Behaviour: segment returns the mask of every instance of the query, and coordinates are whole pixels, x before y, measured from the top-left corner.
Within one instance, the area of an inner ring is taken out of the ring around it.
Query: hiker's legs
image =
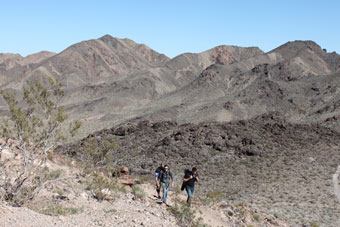
[[[167,197],[169,186],[169,184],[163,183],[161,183],[163,190],[163,203],[167,204],[166,203]]]
[[[156,182],[156,189],[158,197],[160,198],[160,182]]]
[[[186,190],[188,195],[187,202],[188,203],[190,204],[191,202],[191,200],[194,194],[194,187],[193,187],[186,185]]]

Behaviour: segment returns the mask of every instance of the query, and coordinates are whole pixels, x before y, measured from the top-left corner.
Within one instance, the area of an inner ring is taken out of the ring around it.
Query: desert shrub
[[[176,218],[179,225],[184,227],[202,227],[206,225],[202,224],[202,219],[200,218],[196,218],[196,214],[197,210],[188,205],[186,201],[181,200],[179,197],[180,192],[181,192],[179,187],[177,187],[176,186],[174,195],[175,195],[174,201],[174,205],[173,206],[168,208],[170,211],[174,216]]]
[[[115,180],[114,178],[105,177],[105,176],[96,173],[92,173],[92,175],[88,175],[87,177],[88,181],[86,186],[86,190],[90,190],[92,194],[93,197],[100,201],[104,200],[105,199],[110,199],[114,198],[112,197],[115,192],[119,190],[119,186]]]
[[[123,186],[119,187],[119,191],[125,194],[128,192],[126,186],[122,185]]]
[[[83,208],[77,208],[69,207],[65,207],[59,204],[54,204],[50,205],[45,209],[40,212],[46,215],[53,216],[64,216],[77,214],[83,212]]]
[[[319,227],[320,225],[315,222],[316,221],[311,221],[310,224],[311,227]]]
[[[141,188],[141,187],[137,185],[133,185],[132,187],[132,191],[133,195],[137,197],[138,198],[145,198],[147,195],[143,188]]]
[[[115,141],[103,140],[98,140],[95,138],[91,138],[83,143],[82,150],[77,154],[79,158],[80,162],[80,167],[84,175],[90,174],[92,172],[97,170],[95,169],[99,167],[108,175],[113,176],[119,174],[119,169],[114,163],[112,159],[114,151],[119,147]]]
[[[107,214],[110,214],[118,212],[118,210],[114,209],[108,209],[110,210],[105,210],[103,211]]]
[[[277,218],[281,218],[281,216],[278,212],[274,212],[274,217]]]
[[[68,130],[64,130],[64,126],[68,117],[65,113],[65,108],[59,104],[64,96],[63,85],[57,80],[48,77],[44,84],[38,81],[26,81],[23,87],[23,94],[20,98],[14,93],[3,90],[0,93],[8,106],[10,115],[0,123],[0,136],[6,139],[6,141],[15,141],[16,145],[17,153],[16,167],[17,171],[15,172],[4,163],[0,163],[0,166],[2,166],[0,187],[4,189],[0,197],[17,206],[23,205],[27,201],[33,198],[50,180],[54,181],[57,179],[52,179],[46,178],[47,174],[46,162],[50,152],[63,143],[68,135],[73,136],[77,130],[81,127],[81,121],[71,122]]]
[[[49,180],[53,180],[57,179],[62,175],[63,171],[64,170],[59,169],[57,170],[56,170],[46,173],[44,179],[45,181]]]
[[[218,202],[216,201],[221,201],[224,197],[224,193],[222,191],[218,191],[219,190],[215,191],[211,191],[209,192],[204,196],[203,196],[200,198],[201,202],[207,205],[213,203]]]
[[[257,213],[255,213],[251,216],[253,216],[254,220],[259,221],[260,221],[260,215]]]
[[[64,195],[64,190],[59,188],[57,188],[53,191],[56,193],[61,196]]]
[[[141,175],[139,179],[141,183],[153,182],[154,181],[154,177],[150,175],[146,175],[146,177],[144,174],[142,177]]]

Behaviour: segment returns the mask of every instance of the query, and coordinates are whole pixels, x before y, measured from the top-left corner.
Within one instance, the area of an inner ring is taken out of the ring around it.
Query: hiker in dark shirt
[[[163,165],[161,162],[159,166],[155,171],[155,175],[156,187],[157,194],[159,199],[160,197],[161,199],[160,194],[160,173],[164,170]]]
[[[169,169],[168,165],[165,165],[163,171],[161,171],[160,176],[160,181],[163,192],[163,194],[162,205],[166,206],[166,203],[168,191],[170,187],[170,183],[173,188],[174,184],[174,177],[172,173]]]
[[[195,182],[199,182],[199,176],[197,172],[197,168],[193,166],[192,171],[186,171],[185,174],[183,182],[188,195],[187,202],[190,206],[191,203],[191,200],[194,194],[195,186]]]

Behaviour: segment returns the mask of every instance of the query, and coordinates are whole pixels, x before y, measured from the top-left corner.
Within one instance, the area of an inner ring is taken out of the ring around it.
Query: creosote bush
[[[105,199],[112,199],[112,193],[120,190],[120,188],[118,184],[113,177],[106,177],[102,175],[96,173],[92,173],[92,174],[87,176],[88,181],[87,183],[86,190],[90,190],[94,198],[100,201],[102,201]]]
[[[132,191],[133,195],[137,197],[138,198],[146,198],[147,195],[143,188],[141,188],[141,187],[137,185],[133,185],[132,187]]]
[[[81,121],[76,121],[71,123],[68,132],[62,129],[68,117],[65,112],[65,108],[60,104],[64,96],[63,85],[57,80],[48,77],[44,84],[39,81],[27,81],[23,87],[23,92],[22,96],[18,96],[14,93],[8,91],[2,90],[1,95],[8,107],[9,111],[9,117],[5,118],[0,125],[0,137],[4,138],[7,142],[11,141],[15,141],[19,159],[17,162],[17,172],[15,173],[4,163],[0,163],[2,170],[0,172],[1,178],[0,185],[3,189],[1,198],[13,203],[18,206],[22,205],[37,194],[43,186],[51,181],[55,181],[61,175],[46,177],[48,170],[46,163],[50,152],[63,143],[68,135],[73,136],[81,126]]]
[[[51,205],[50,205],[45,209],[41,211],[39,211],[43,214],[51,216],[64,216],[77,214],[83,212],[83,208],[65,207],[59,204],[53,204]]]
[[[103,140],[98,140],[94,138],[90,138],[90,139],[84,142],[82,151],[77,154],[79,158],[80,163],[80,167],[84,175],[89,174],[100,169],[100,171],[105,172],[109,177],[117,175],[119,172],[119,168],[114,164],[112,159],[114,151],[119,147],[115,141]]]

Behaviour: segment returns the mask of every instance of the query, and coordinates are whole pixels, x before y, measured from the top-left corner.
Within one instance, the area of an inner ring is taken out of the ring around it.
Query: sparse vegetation
[[[64,170],[59,169],[57,170],[56,170],[46,173],[45,177],[44,178],[45,181],[49,180],[53,180],[57,179],[62,175],[63,171]]]
[[[320,226],[317,222],[313,221],[311,221],[310,224],[311,227],[319,227]]]
[[[53,191],[56,193],[61,196],[65,194],[64,190],[59,188],[57,188]]]
[[[253,213],[252,217],[255,219],[253,220],[260,221],[260,214],[256,213]]]
[[[118,175],[119,171],[118,172],[117,167],[112,160],[113,156],[113,152],[119,147],[115,141],[103,140],[99,140],[92,138],[87,141],[85,141],[83,145],[82,150],[78,152],[77,156],[79,160],[80,167],[84,175],[89,174],[95,171],[96,172],[99,170],[110,177]]]
[[[119,187],[114,179],[114,178],[105,177],[105,176],[98,174],[94,173],[91,175],[87,175],[88,180],[87,187],[86,185],[86,190],[90,190],[92,194],[93,197],[100,201],[105,200],[103,199],[112,200],[115,192],[118,191]]]
[[[77,214],[83,212],[83,208],[65,207],[59,204],[52,204],[45,209],[40,212],[46,215],[53,216],[64,216]]]
[[[132,193],[138,198],[145,198],[147,195],[143,189],[142,187],[141,189],[141,187],[137,185],[133,185],[132,188]]]
[[[0,93],[10,109],[10,118],[4,119],[0,127],[0,136],[6,139],[7,142],[11,141],[17,143],[16,148],[19,153],[16,157],[20,157],[17,167],[18,172],[15,174],[10,174],[11,168],[0,172],[0,173],[5,180],[1,182],[1,186],[4,190],[2,198],[18,206],[22,205],[28,200],[33,198],[48,181],[54,181],[62,174],[58,172],[47,173],[48,169],[46,165],[50,152],[63,142],[66,138],[67,133],[63,130],[63,126],[68,116],[65,113],[65,108],[59,104],[64,95],[63,86],[59,81],[49,78],[42,83],[38,81],[27,81],[23,88],[23,95],[21,99],[14,94],[4,90]],[[81,122],[77,121],[71,123],[69,132],[72,136],[81,126]]]
[[[174,194],[175,196],[174,201],[174,205],[171,207],[169,209],[175,217],[177,220],[179,225],[185,227],[202,227],[206,225],[202,224],[202,219],[200,218],[196,218],[196,214],[197,210],[188,205],[186,202],[179,198],[180,189],[177,187]]]

